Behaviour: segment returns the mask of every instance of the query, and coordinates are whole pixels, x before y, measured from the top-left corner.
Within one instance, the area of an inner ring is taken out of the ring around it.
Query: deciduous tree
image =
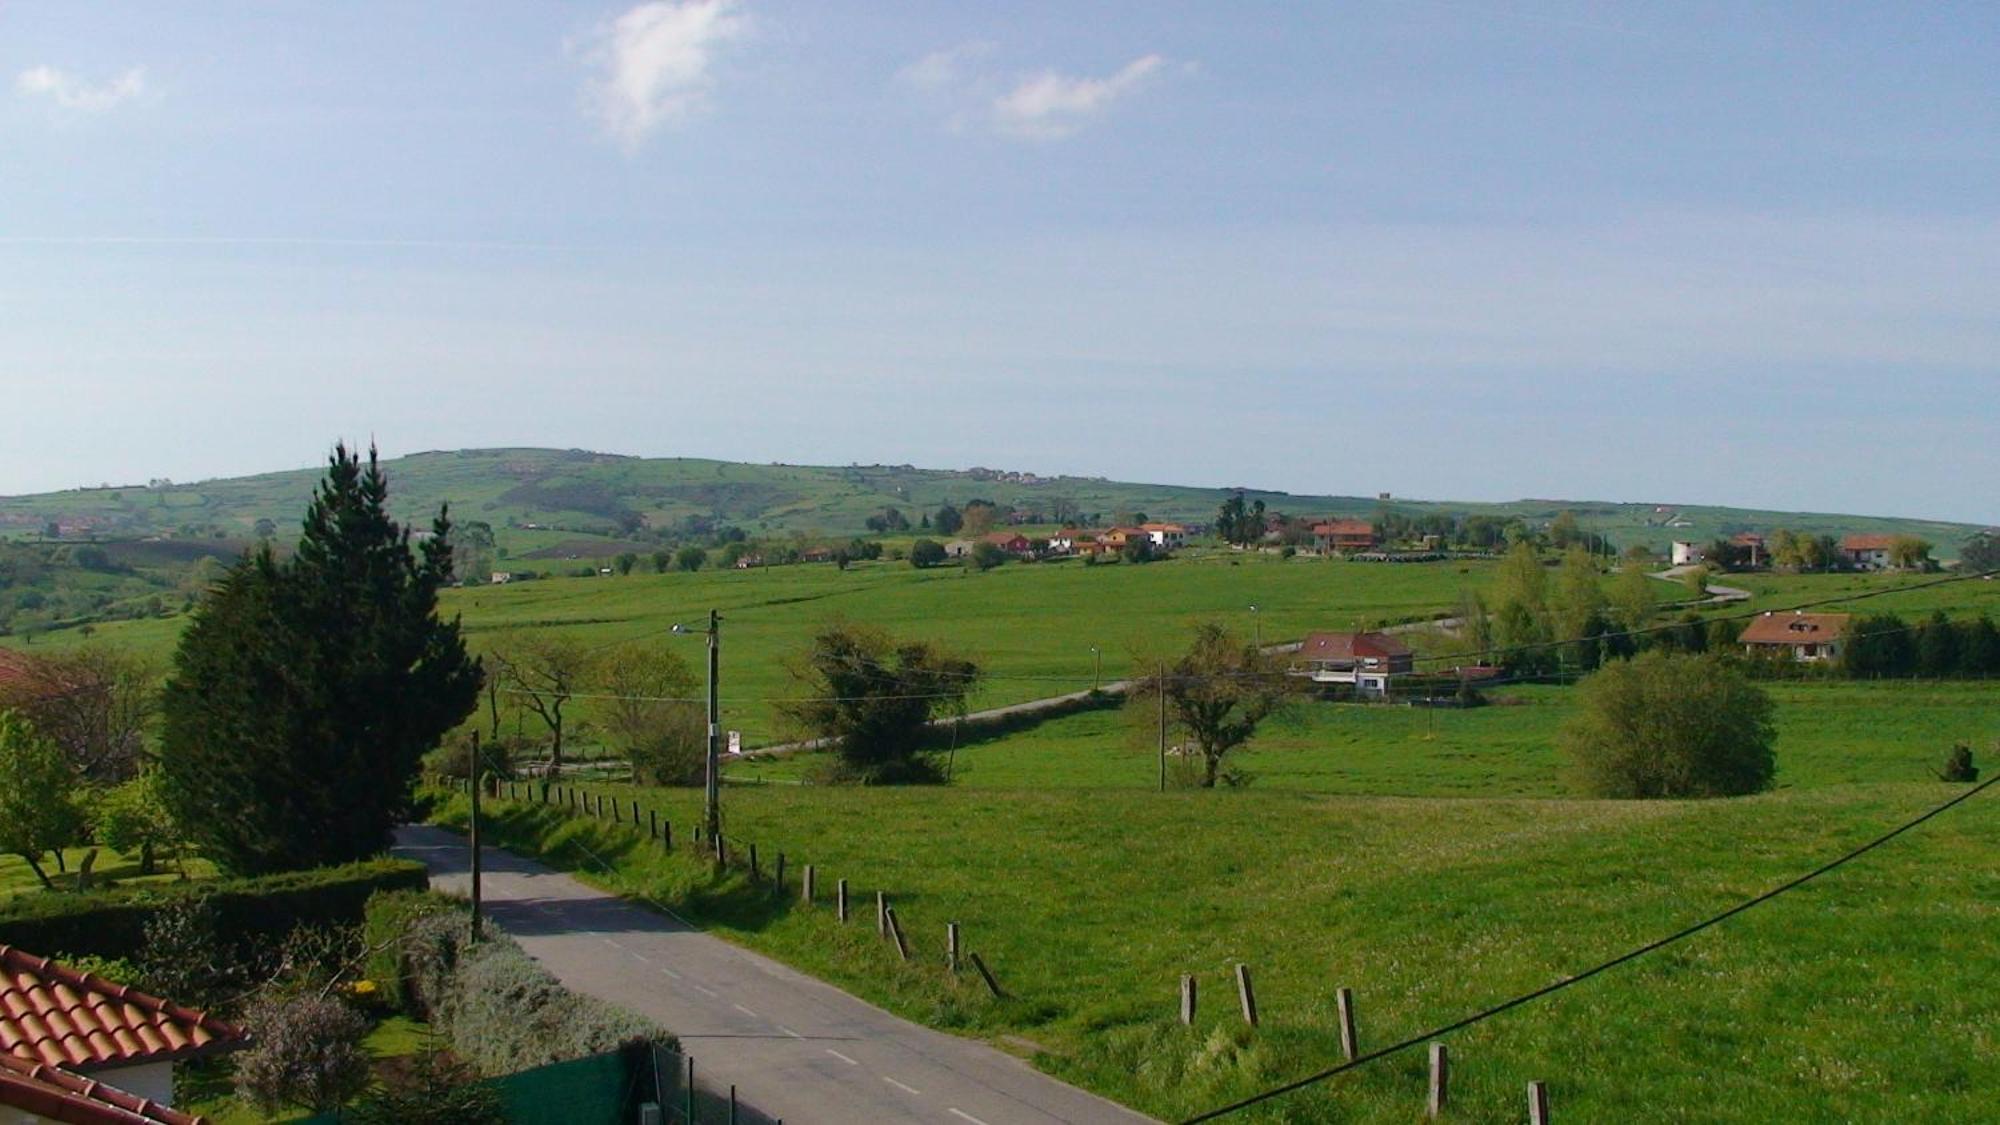
[[[75,800],[78,779],[58,745],[38,733],[24,718],[10,711],[0,711],[0,851],[21,856],[46,889],[53,885],[40,862],[42,855],[76,843],[81,834],[84,820]]]
[[[1144,710],[1156,706],[1163,693],[1171,720],[1188,733],[1201,757],[1200,787],[1211,788],[1217,784],[1225,757],[1253,737],[1259,725],[1295,693],[1297,682],[1286,676],[1275,660],[1214,622],[1198,626],[1189,648],[1153,676],[1137,684],[1128,706]]]
[[[566,708],[592,672],[592,653],[573,636],[562,633],[531,633],[512,638],[495,647],[492,654],[498,675],[503,676],[506,689],[524,710],[540,719],[551,737],[549,777],[560,776],[564,763],[563,756],[568,719]]]
[[[1764,692],[1722,659],[1651,652],[1629,661],[1614,661],[1579,684],[1578,712],[1560,729],[1559,740],[1585,790],[1595,796],[1619,798],[1708,797],[1754,793],[1769,787],[1775,774],[1773,705]]]
[[[977,664],[925,642],[896,640],[884,631],[835,620],[817,630],[806,653],[791,667],[807,698],[783,705],[782,711],[809,735],[831,741],[837,756],[836,780],[875,784],[936,781],[940,772],[924,751],[927,724],[936,715],[963,710],[965,698],[978,680]]]

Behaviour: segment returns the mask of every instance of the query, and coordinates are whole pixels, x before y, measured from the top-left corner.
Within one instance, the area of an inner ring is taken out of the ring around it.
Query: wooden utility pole
[[[480,821],[482,778],[482,758],[479,734],[475,729],[471,734],[469,775],[470,816],[469,831],[470,859],[470,935],[472,942],[477,943],[481,937],[482,875],[480,840]]]

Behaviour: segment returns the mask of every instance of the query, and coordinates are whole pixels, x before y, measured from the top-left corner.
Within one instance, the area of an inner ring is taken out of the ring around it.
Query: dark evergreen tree
[[[1963,627],[1959,649],[1960,674],[1969,678],[1983,678],[2000,674],[2000,632],[1989,617],[1983,614]]]
[[[475,708],[483,672],[465,650],[458,624],[438,620],[437,592],[452,576],[449,515],[441,509],[430,537],[412,549],[410,536],[387,512],[387,482],[372,448],[366,462],[338,445],[306,516],[296,555],[280,563],[267,545],[238,562],[197,610],[180,644],[164,698],[160,777],[164,799],[204,852],[231,872],[260,873],[352,861],[381,851],[407,811],[421,756]]]
[[[1938,610],[1926,621],[1917,634],[1916,652],[1918,673],[1923,677],[1941,679],[1953,677],[1960,670],[1960,633],[1958,627],[1949,620],[1942,610]]]
[[[1855,678],[1905,677],[1912,674],[1915,666],[1915,653],[1910,629],[1900,617],[1891,613],[1860,618],[1850,628],[1842,661],[1848,676]]]

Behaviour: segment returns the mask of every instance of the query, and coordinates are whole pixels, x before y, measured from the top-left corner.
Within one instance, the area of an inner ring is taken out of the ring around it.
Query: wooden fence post
[[[949,970],[955,973],[959,971],[960,965],[960,926],[958,922],[954,921],[947,924],[947,960]]]
[[[660,835],[658,817],[656,810],[648,809],[649,834],[653,839],[658,839]]]
[[[1185,1026],[1191,1026],[1195,1018],[1197,1006],[1197,987],[1196,978],[1190,974],[1183,974],[1180,979],[1180,1022]]]
[[[892,907],[886,909],[886,918],[889,932],[901,959],[905,961],[909,961],[909,954],[906,941],[894,911]]]
[[[878,936],[887,937],[889,932],[889,907],[886,892],[877,891],[877,906]]]
[[[1530,1120],[1531,1125],[1549,1125],[1550,1113],[1546,1084],[1541,1081],[1531,1081],[1528,1085],[1528,1093]]]
[[[849,913],[849,893],[848,880],[844,878],[839,878],[836,885],[836,898],[837,920],[843,924],[848,921]]]
[[[815,874],[813,865],[808,864],[803,868],[801,899],[804,904],[813,905],[815,901]]]
[[[774,870],[774,891],[781,891],[784,885],[785,865],[785,856],[782,851],[778,853]]]
[[[1427,1115],[1434,1119],[1442,1116],[1448,1100],[1448,1058],[1446,1044],[1434,1041],[1429,1048],[1429,1094],[1427,1106]]]
[[[1250,972],[1246,963],[1238,963],[1235,970],[1243,1018],[1250,1027],[1255,1028],[1259,1023]]]
[[[980,955],[976,952],[972,952],[968,958],[979,974],[992,996],[997,999],[1001,998],[1005,995]]]
[[[748,845],[748,857],[750,880],[754,883],[759,877],[759,862],[757,845],[753,842]]]
[[[662,833],[661,838],[663,843],[663,847],[667,850],[672,850],[673,844],[673,835],[671,822],[664,819],[661,823]]]
[[[1343,1053],[1346,1061],[1353,1061],[1359,1054],[1352,992],[1350,988],[1342,987],[1337,990],[1337,1002],[1340,1036]]]

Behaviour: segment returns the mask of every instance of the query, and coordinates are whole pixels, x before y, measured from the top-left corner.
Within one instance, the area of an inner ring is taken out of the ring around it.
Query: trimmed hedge
[[[454,1054],[488,1077],[611,1052],[636,1041],[675,1045],[674,1036],[647,1020],[599,1000],[573,992],[489,922],[482,942],[472,945],[463,905],[436,894],[381,894],[368,901],[364,931],[371,951],[367,970],[385,998],[411,1015],[427,1019],[444,1034]]]
[[[142,950],[147,923],[164,908],[203,899],[214,909],[217,931],[233,943],[279,942],[301,925],[354,924],[363,918],[366,901],[378,891],[420,889],[429,885],[425,867],[416,861],[385,858],[308,871],[140,888],[130,893],[61,894],[49,893],[22,895],[0,905],[0,941],[39,954],[91,955],[109,958],[131,958]]]

